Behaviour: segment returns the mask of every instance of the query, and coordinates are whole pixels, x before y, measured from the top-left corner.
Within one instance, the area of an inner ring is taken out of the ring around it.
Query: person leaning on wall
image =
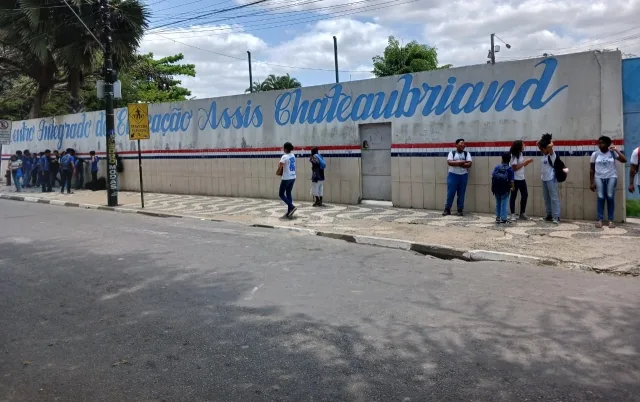
[[[465,143],[464,139],[456,139],[456,149],[448,153],[447,161],[448,165],[447,188],[447,197],[443,216],[450,215],[454,197],[457,195],[457,200],[458,216],[463,216],[464,204],[466,191],[468,180],[468,170],[472,164],[471,154],[465,150]]]
[[[602,228],[604,215],[604,206],[606,201],[607,207],[607,213],[609,221],[609,228],[615,228],[614,217],[615,206],[614,201],[618,177],[615,162],[626,163],[626,158],[612,143],[611,137],[606,136],[601,136],[598,141],[599,145],[599,149],[593,152],[590,159],[590,189],[597,193],[597,219],[596,228]]]

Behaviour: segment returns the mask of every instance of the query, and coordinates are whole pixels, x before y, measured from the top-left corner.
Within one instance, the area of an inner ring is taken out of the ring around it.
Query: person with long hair
[[[597,220],[596,227],[601,229],[603,225],[604,209],[605,201],[606,203],[610,229],[615,227],[614,218],[614,214],[615,206],[614,201],[618,177],[615,162],[626,163],[626,157],[613,145],[610,137],[606,136],[601,136],[598,141],[598,150],[592,153],[590,160],[590,187],[591,191],[597,192]]]
[[[512,220],[520,219],[521,220],[528,220],[526,213],[526,209],[528,197],[528,191],[525,176],[525,167],[532,163],[534,159],[524,157],[524,142],[521,140],[517,140],[513,142],[510,151],[511,158],[510,165],[514,172],[514,185],[512,188],[509,201],[510,205],[510,211],[512,216]],[[520,192],[520,206],[519,215],[516,216],[515,209],[518,192]]]
[[[545,133],[537,143],[538,147],[542,154],[541,161],[541,171],[542,189],[545,206],[546,214],[542,220],[556,224],[560,224],[560,203],[558,185],[558,181],[556,177],[554,166],[557,156],[555,152],[551,134]]]

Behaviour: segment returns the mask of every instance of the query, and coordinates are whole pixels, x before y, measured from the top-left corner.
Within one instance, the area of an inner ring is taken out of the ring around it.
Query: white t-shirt
[[[617,153],[610,151],[603,153],[599,149],[591,154],[590,163],[595,163],[595,178],[602,179],[613,178],[617,178],[617,173],[616,169],[615,162],[618,158]]]
[[[523,165],[523,167],[516,171],[514,168],[514,180],[525,180],[525,168]],[[525,159],[522,153],[521,153],[519,157],[517,158],[513,155],[510,164],[513,168],[514,165],[518,165],[524,163]]]
[[[465,159],[464,152],[459,152],[456,151],[452,151],[448,153],[447,161],[464,161]],[[448,171],[450,173],[458,174],[459,175],[468,174],[468,168],[465,168],[457,166],[449,166]],[[472,160],[471,155],[468,151],[467,154],[466,161],[471,162]]]
[[[15,161],[10,161],[10,166],[12,171],[16,171],[20,168],[22,168],[22,161],[19,159]]]
[[[556,157],[555,152],[551,153],[553,154],[547,155],[543,155],[541,159],[541,177],[542,181],[551,181],[555,179],[555,172],[553,166],[549,162],[549,156],[551,157],[551,161],[555,163]]]
[[[285,154],[281,157],[280,162],[284,164],[283,171],[282,180],[287,180],[296,179],[296,159],[293,153]]]
[[[635,148],[630,158],[629,163],[632,165],[638,165],[639,160],[638,149],[639,148]],[[640,175],[637,174],[635,178],[635,184],[636,186],[640,185]]]

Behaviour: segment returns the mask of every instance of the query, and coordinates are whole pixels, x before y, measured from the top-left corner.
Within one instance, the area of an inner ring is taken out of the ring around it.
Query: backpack
[[[316,154],[316,156],[318,160],[320,168],[324,170],[325,168],[326,170],[326,164],[323,158],[318,154]]]
[[[497,166],[492,175],[492,179],[491,188],[493,194],[498,195],[502,195],[506,194],[510,192],[510,184],[508,170],[510,167],[502,164]]]
[[[567,177],[567,173],[563,171],[566,167],[564,163],[556,153],[556,158],[555,163],[552,163],[551,157],[549,154],[548,159],[549,164],[553,167],[555,174],[556,180],[560,183],[565,181]]]

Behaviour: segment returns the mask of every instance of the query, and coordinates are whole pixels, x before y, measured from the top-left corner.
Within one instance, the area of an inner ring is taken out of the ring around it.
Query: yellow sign
[[[137,104],[128,104],[127,109],[128,107],[129,136],[130,140],[139,140],[150,139],[150,135],[148,113],[148,104],[144,103]]]

